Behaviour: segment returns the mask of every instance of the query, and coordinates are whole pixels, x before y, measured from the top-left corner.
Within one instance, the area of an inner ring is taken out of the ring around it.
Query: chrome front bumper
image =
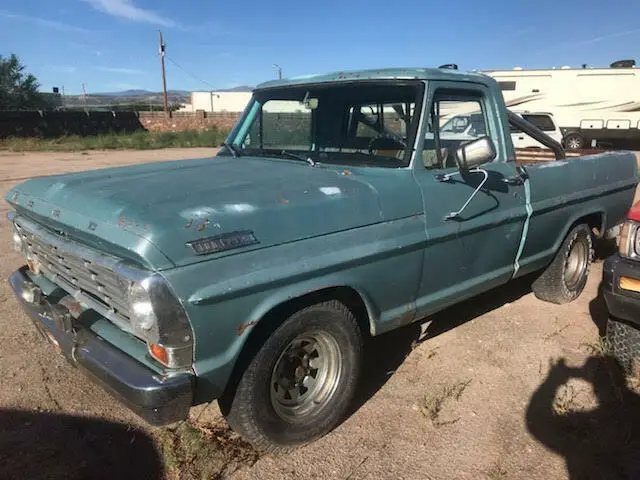
[[[165,425],[187,418],[193,400],[194,390],[194,375],[184,372],[168,375],[161,375],[107,342],[90,330],[74,322],[68,309],[63,304],[50,302],[40,289],[26,274],[24,268],[12,274],[9,278],[9,282],[16,296],[38,330],[55,346],[57,351],[63,355],[74,365],[79,367],[92,379],[151,425]]]

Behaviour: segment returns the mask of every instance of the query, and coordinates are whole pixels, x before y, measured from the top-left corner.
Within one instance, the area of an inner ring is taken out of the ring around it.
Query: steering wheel
[[[375,137],[369,142],[368,147],[368,151],[370,155],[373,155],[373,151],[377,149],[400,150],[404,150],[406,147],[406,143],[390,136],[382,134]]]

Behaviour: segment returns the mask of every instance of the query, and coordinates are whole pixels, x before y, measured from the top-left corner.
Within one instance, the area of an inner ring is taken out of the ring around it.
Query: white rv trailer
[[[575,68],[563,67],[556,69],[542,69],[486,70],[481,72],[494,78],[499,82],[507,108],[521,112],[526,111],[551,112],[563,133],[565,147],[571,150],[592,147],[617,147],[630,148],[640,143],[640,69],[635,68],[634,60],[625,60],[612,63],[609,68]]]

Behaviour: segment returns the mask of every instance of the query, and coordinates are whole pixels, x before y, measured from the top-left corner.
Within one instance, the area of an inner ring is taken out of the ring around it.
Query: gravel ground
[[[258,455],[227,430],[215,404],[192,410],[193,427],[183,426],[173,431],[146,428],[138,419],[74,369],[42,340],[21,310],[5,282],[0,283],[0,471],[0,478],[124,478],[130,473],[141,479],[164,475],[174,478],[304,479],[512,479],[615,478],[634,469],[640,457],[637,432],[638,396],[627,388],[616,366],[601,356],[598,330],[607,314],[597,292],[603,263],[599,260],[593,265],[588,285],[580,298],[570,305],[556,306],[536,300],[524,280],[442,312],[423,324],[407,327],[375,339],[367,345],[366,374],[354,412],[341,426],[321,440],[285,456]],[[144,152],[38,153],[18,154],[0,153],[0,195],[17,182],[32,176],[167,159],[205,157],[215,153],[210,149],[176,149]],[[5,278],[22,263],[10,247],[8,223],[0,221],[0,277]],[[4,218],[8,208],[2,202],[0,213]]]

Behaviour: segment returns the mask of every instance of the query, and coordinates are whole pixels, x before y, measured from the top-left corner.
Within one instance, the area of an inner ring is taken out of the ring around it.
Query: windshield
[[[227,140],[237,147],[239,155],[268,156],[282,158],[292,161],[308,161],[311,166],[315,162],[396,168],[408,166],[412,152],[420,109],[415,106],[421,102],[422,86],[420,82],[379,81],[372,83],[362,81],[348,84],[317,85],[299,86],[265,90],[256,92],[242,117]],[[231,154],[228,148],[224,154]]]

